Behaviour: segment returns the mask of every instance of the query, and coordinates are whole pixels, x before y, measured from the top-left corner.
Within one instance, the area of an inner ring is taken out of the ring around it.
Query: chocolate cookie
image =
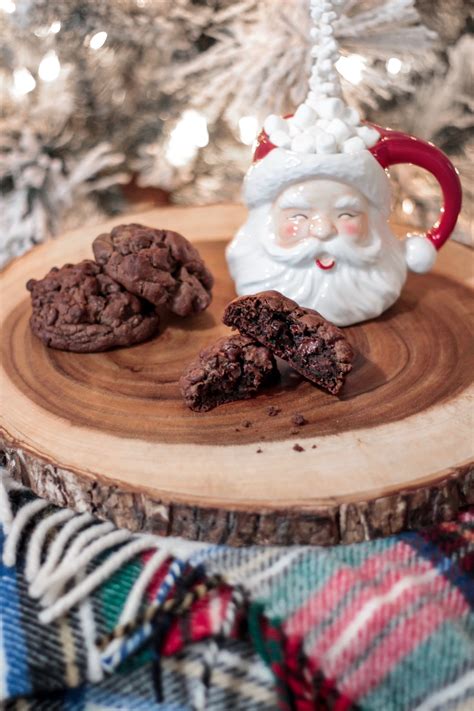
[[[245,336],[237,335],[227,338],[223,338],[201,352],[196,360],[189,365],[180,380],[180,386],[186,405],[194,411],[207,411],[221,404],[241,399],[247,399],[256,394],[258,390],[278,380],[278,372],[274,358],[268,349],[258,344],[252,339]]]
[[[101,234],[93,241],[93,250],[96,261],[103,267],[105,272],[131,292],[147,300],[155,305],[164,305],[175,314],[182,316],[203,311],[210,304],[213,278],[196,249],[181,234],[171,231],[151,228],[138,224],[116,226],[110,234]]]
[[[159,319],[152,306],[131,294],[102,271],[101,267],[89,259],[76,265],[68,264],[59,269],[55,267],[41,280],[30,279],[26,286],[31,293],[33,312],[30,321],[32,330],[46,345],[56,349],[80,352],[97,352],[120,346],[129,346],[146,340],[158,331]]]
[[[231,302],[227,307],[223,319],[225,324],[237,329],[243,334],[253,338],[287,362],[304,377],[333,394],[337,394],[343,386],[345,377],[352,368],[353,350],[340,329],[326,320],[316,311],[298,306],[298,304],[276,291],[266,291],[253,295],[240,297]]]

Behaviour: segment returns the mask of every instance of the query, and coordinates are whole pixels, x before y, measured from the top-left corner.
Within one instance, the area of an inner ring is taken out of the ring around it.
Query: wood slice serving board
[[[129,221],[176,229],[194,241],[216,277],[213,303],[206,313],[187,319],[170,318],[156,339],[133,348],[88,355],[49,350],[31,334],[28,324],[30,305],[25,283],[31,277],[41,278],[50,267],[91,257],[90,241],[114,223],[79,230],[38,247],[9,266],[2,277],[1,311],[2,335],[2,409],[0,437],[13,475],[50,500],[81,511],[88,510],[132,529],[237,545],[310,543],[325,544],[360,541],[451,518],[463,506],[474,501],[471,383],[473,370],[471,255],[466,247],[450,243],[441,251],[434,273],[424,276],[411,275],[399,302],[379,319],[346,329],[359,355],[341,397],[335,398],[287,372],[279,385],[252,400],[225,405],[205,414],[195,414],[184,407],[176,384],[183,369],[202,347],[229,331],[220,323],[224,307],[235,294],[224,262],[224,245],[245,217],[241,206],[222,205],[203,208],[164,208],[133,216]],[[296,429],[290,419],[300,412],[309,423]],[[271,404],[281,409],[277,416],[267,415]],[[304,451],[292,449],[297,442]]]

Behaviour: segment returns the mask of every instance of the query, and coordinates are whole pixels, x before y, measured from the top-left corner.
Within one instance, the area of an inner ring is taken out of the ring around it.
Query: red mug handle
[[[443,196],[443,203],[438,221],[426,232],[426,236],[438,251],[450,236],[455,226],[462,205],[462,192],[460,180],[456,169],[444,153],[434,145],[417,138],[401,132],[381,127],[375,124],[370,123],[379,133],[381,138],[370,150],[383,168],[402,163],[411,163],[427,170],[434,176],[440,185]]]

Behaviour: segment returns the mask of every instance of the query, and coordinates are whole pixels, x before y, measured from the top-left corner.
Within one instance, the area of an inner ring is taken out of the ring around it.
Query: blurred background
[[[0,265],[25,251],[33,244],[75,226],[168,203],[203,204],[239,199],[241,181],[251,159],[251,146],[267,113],[288,113],[305,98],[310,65],[308,0],[33,0],[0,0],[0,84],[1,106],[0,175],[2,191],[0,214]],[[474,140],[474,74],[473,3],[468,0],[348,0],[335,32],[344,53],[338,63],[347,99],[368,119],[433,142],[448,154],[460,172],[464,191],[464,208],[456,230],[456,238],[472,244],[472,215]],[[408,165],[393,170],[396,220],[425,228],[435,220],[441,202],[437,185],[426,173]]]

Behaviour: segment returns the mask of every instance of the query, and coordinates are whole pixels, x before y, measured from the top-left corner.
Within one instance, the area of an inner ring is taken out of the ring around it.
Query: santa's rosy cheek
[[[362,219],[354,219],[352,220],[343,220],[339,222],[338,229],[339,233],[347,236],[351,238],[359,238],[365,236],[365,221]]]
[[[288,238],[292,238],[298,234],[298,225],[293,223],[287,223],[284,225],[283,232],[283,236]]]
[[[359,225],[355,224],[346,224],[343,229],[343,230],[347,235],[352,236],[359,236],[361,232],[361,228]]]

